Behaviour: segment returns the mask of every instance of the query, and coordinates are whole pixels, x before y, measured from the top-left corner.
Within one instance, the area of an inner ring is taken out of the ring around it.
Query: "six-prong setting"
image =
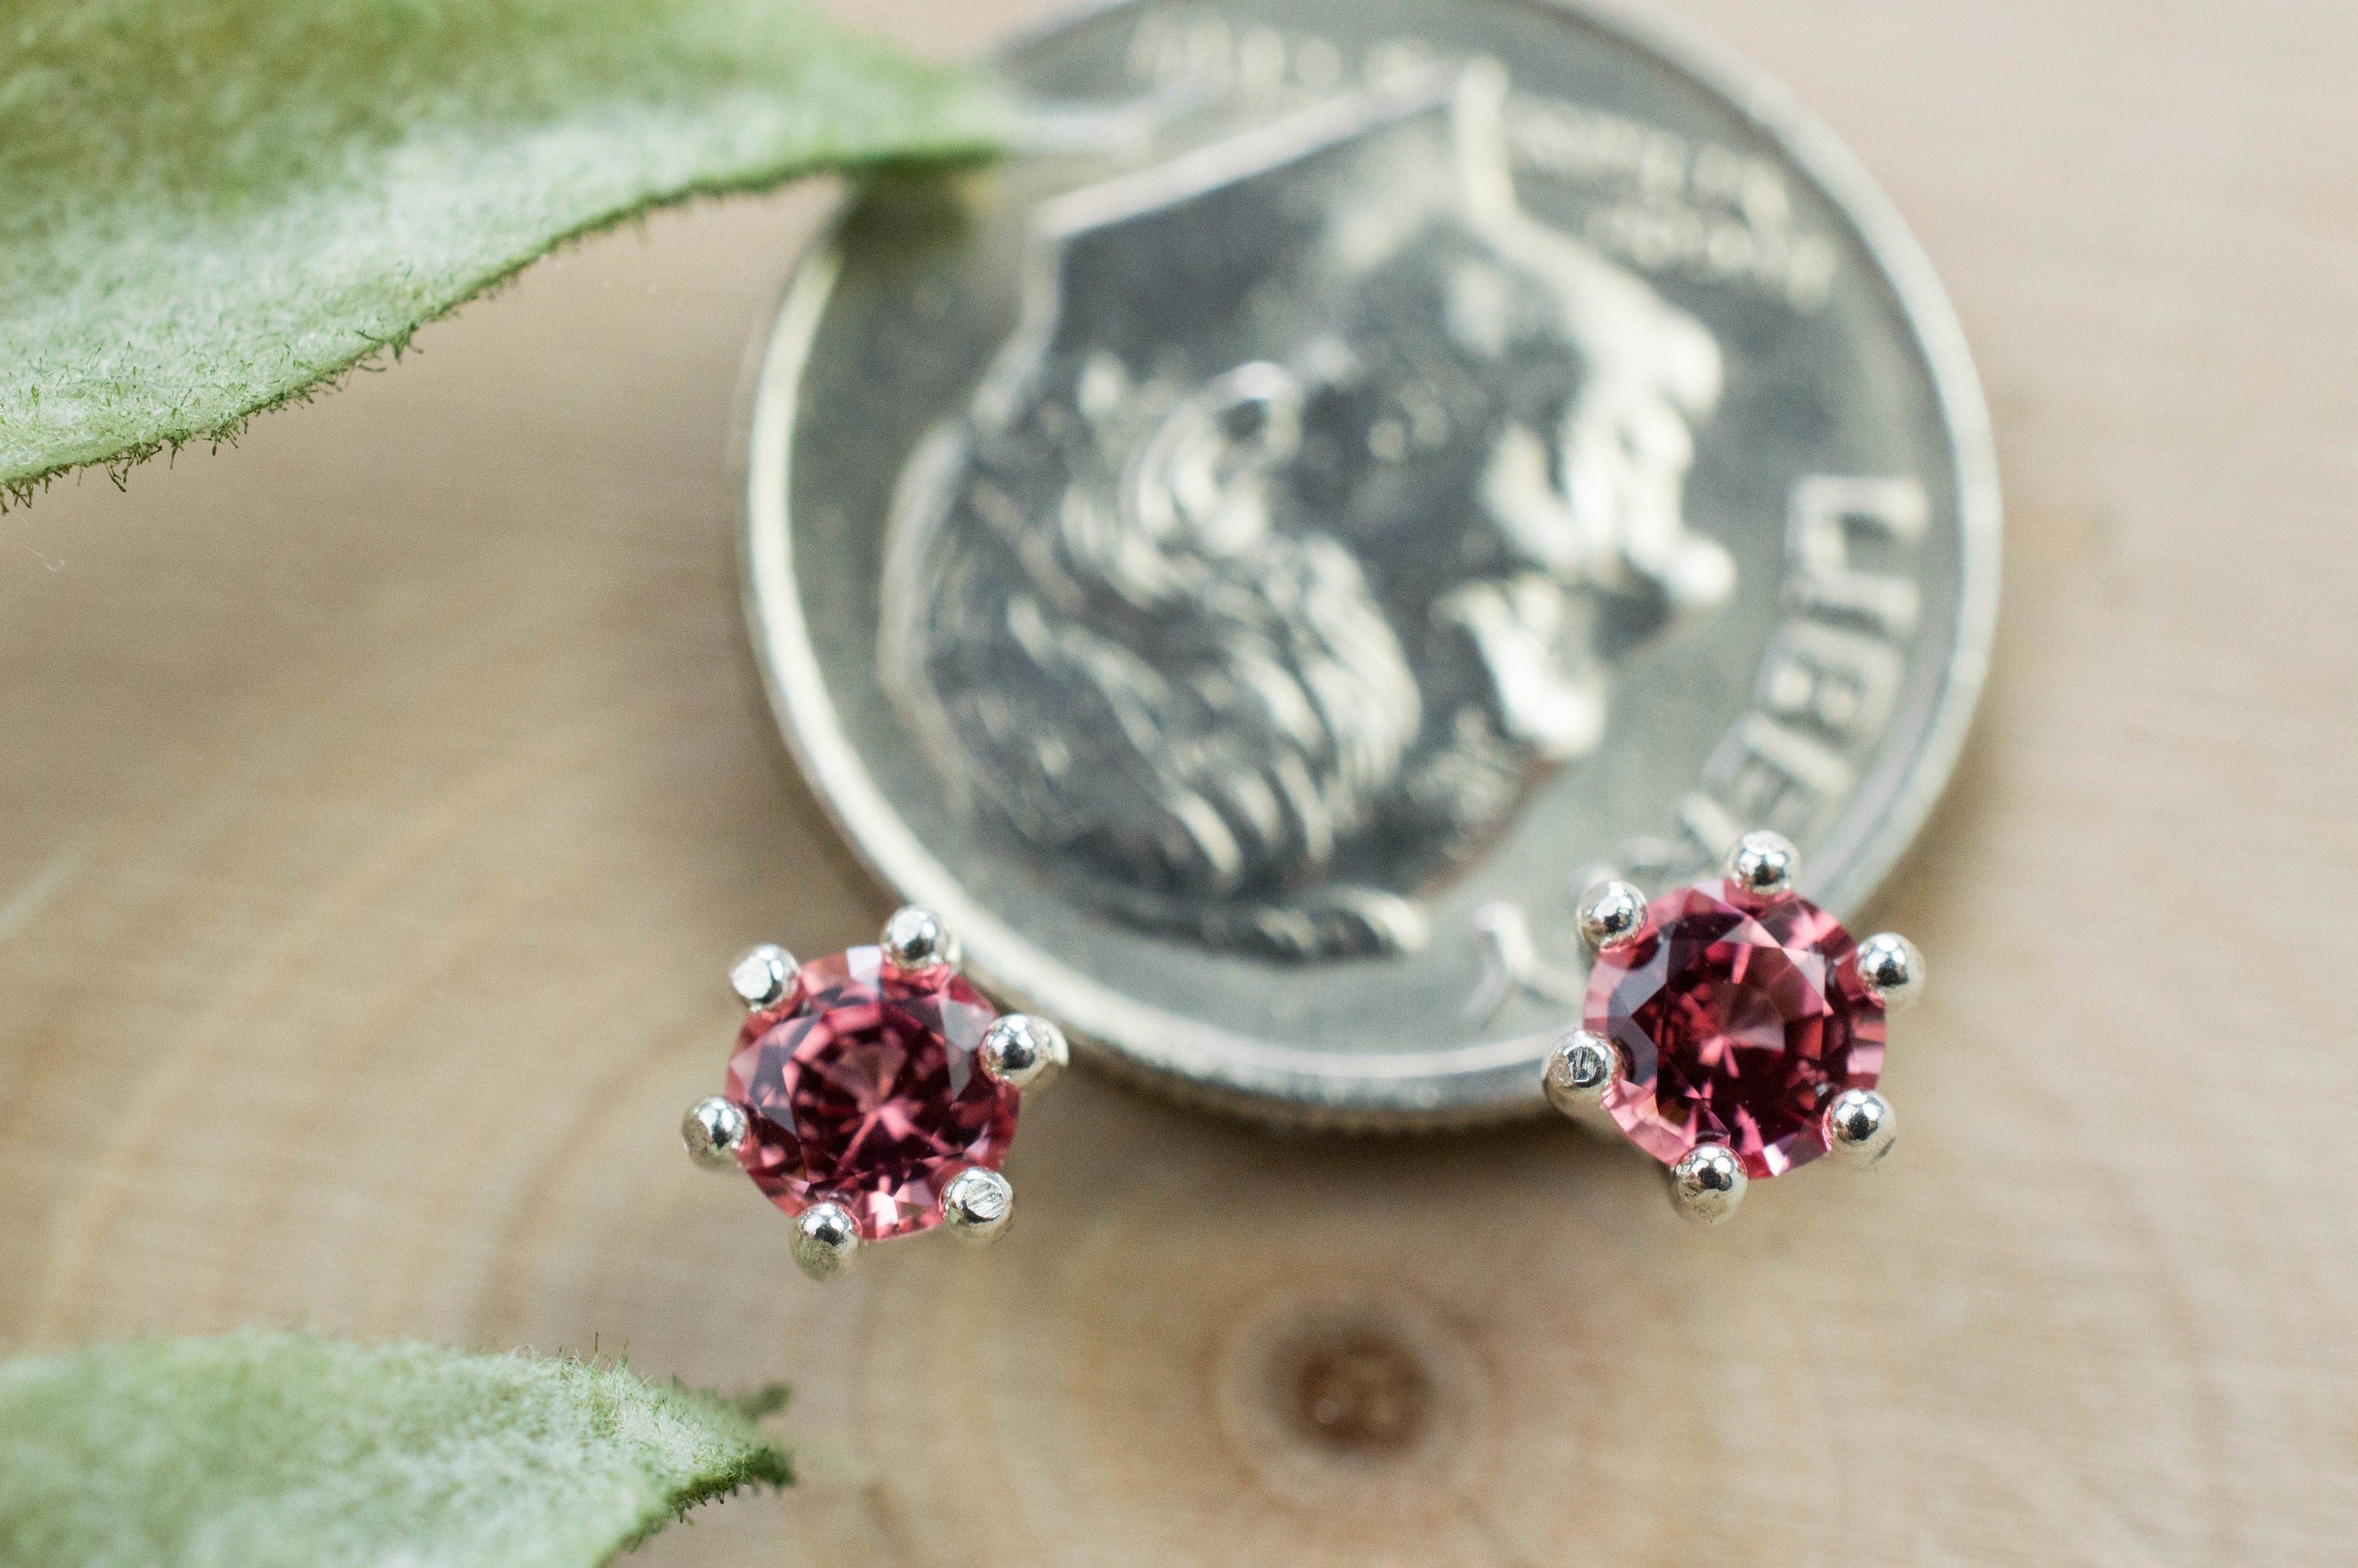
[[[995,1081],[1024,1092],[1045,1087],[1069,1061],[1069,1045],[1061,1029],[1049,1020],[1030,1014],[1011,1013],[1001,1016],[985,1032],[976,1055],[979,1070]]]
[[[739,1153],[750,1127],[743,1107],[723,1097],[709,1097],[692,1105],[681,1119],[680,1136],[688,1154],[700,1166],[708,1170],[726,1171],[739,1167]]]
[[[1582,896],[1576,912],[1580,937],[1591,953],[1603,953],[1624,947],[1641,938],[1646,927],[1647,901],[1642,892],[1628,881],[1609,878],[1595,883]]]
[[[1558,1040],[1548,1054],[1542,1081],[1550,1102],[1563,1114],[1574,1117],[1598,1107],[1622,1072],[1619,1052],[1610,1040],[1585,1030],[1574,1030]]]
[[[952,1180],[944,1193],[944,1225],[952,1236],[969,1246],[988,1246],[1003,1235],[1012,1219],[1014,1197],[1011,1184],[998,1172],[973,1166]]]
[[[1725,1145],[1707,1143],[1696,1145],[1670,1167],[1671,1197],[1681,1217],[1699,1225],[1714,1226],[1732,1217],[1744,1197],[1749,1183],[1741,1160]]]
[[[1837,920],[1798,892],[1799,854],[1779,834],[1747,832],[1729,849],[1721,875],[1644,903],[1635,888],[1612,880],[1594,885],[1580,903],[1579,929],[1593,956],[1581,1026],[1554,1041],[1542,1063],[1541,1088],[1555,1109],[1585,1120],[1599,1108],[1628,1138],[1668,1167],[1674,1207],[1687,1218],[1714,1225],[1732,1215],[1752,1181],[1777,1176],[1828,1153],[1849,1165],[1873,1165],[1892,1146],[1893,1109],[1876,1089],[1884,1061],[1887,1014],[1917,1000],[1925,976],[1922,957],[1904,938],[1887,933],[1855,944]]]
[[[1926,975],[1923,957],[1910,941],[1894,932],[1874,935],[1859,944],[1855,958],[1859,979],[1891,1014],[1904,1011],[1921,999]]]
[[[914,906],[896,912],[875,943],[800,964],[771,944],[749,949],[730,968],[730,985],[748,1010],[728,1064],[724,1092],[690,1107],[680,1130],[688,1152],[702,1166],[739,1169],[795,1223],[790,1253],[813,1280],[833,1279],[871,1245],[937,1228],[972,1243],[1001,1235],[1012,1211],[1012,1190],[999,1170],[1011,1142],[1023,1091],[1043,1085],[1070,1055],[1063,1033],[1048,1019],[1000,1013],[957,969],[958,946],[938,917]]]
[[[828,1200],[812,1204],[796,1216],[791,1250],[795,1264],[812,1280],[824,1283],[840,1276],[852,1263],[861,1244],[858,1226],[851,1213],[839,1203]]]
[[[763,943],[748,949],[739,957],[730,969],[730,983],[734,993],[750,1011],[772,1007],[784,999],[793,983],[799,966],[790,952],[774,944]]]
[[[945,924],[931,910],[909,904],[896,911],[884,925],[879,944],[886,962],[904,974],[919,974],[940,968],[957,968],[961,957],[958,943]]]
[[[1888,1102],[1878,1093],[1868,1089],[1850,1088],[1836,1096],[1825,1112],[1825,1131],[1829,1152],[1847,1164],[1863,1168],[1875,1164],[1888,1153],[1896,1138],[1896,1121]]]

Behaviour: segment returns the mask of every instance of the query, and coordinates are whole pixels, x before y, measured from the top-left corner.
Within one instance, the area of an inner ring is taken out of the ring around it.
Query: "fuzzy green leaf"
[[[1000,144],[1008,110],[982,79],[923,64],[831,26],[796,0],[16,0],[0,6],[0,501],[79,465],[126,463],[167,447],[232,437],[248,415],[307,394],[572,237],[691,194],[764,187],[811,170],[988,154]]]
[[[726,1401],[649,1384],[621,1368],[570,1360],[462,1354],[417,1346],[363,1346],[301,1335],[245,1332],[219,1338],[147,1341],[0,1364],[0,1564],[18,1568],[579,1568],[602,1563],[689,1507],[751,1483],[788,1484],[787,1457]]]

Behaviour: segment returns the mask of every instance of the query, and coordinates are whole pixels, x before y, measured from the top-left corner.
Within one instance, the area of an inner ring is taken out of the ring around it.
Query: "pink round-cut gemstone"
[[[837,1201],[853,1215],[863,1240],[877,1240],[930,1228],[943,1218],[943,1189],[969,1166],[999,1167],[1015,1130],[1019,1094],[982,1075],[975,1052],[996,1012],[971,986],[944,967],[909,976],[884,965],[877,946],[861,946],[805,964],[785,998],[748,1018],[729,1065],[726,1094],[749,1111],[750,1127],[738,1156],[751,1177],[783,1211],[795,1215],[821,1199]]]
[[[1671,1163],[1702,1142],[1724,1142],[1756,1180],[1781,1173],[1826,1152],[1823,1112],[1833,1097],[1848,1087],[1873,1087],[1879,1076],[1885,1046],[1885,1011],[1858,976],[1853,939],[1829,914],[1794,894],[1766,900],[1708,883],[1667,893],[1649,904],[1647,931],[1634,943],[1599,956],[1590,977],[1584,1026],[1617,1043],[1628,1072],[1605,1096],[1603,1106],[1635,1143]]]

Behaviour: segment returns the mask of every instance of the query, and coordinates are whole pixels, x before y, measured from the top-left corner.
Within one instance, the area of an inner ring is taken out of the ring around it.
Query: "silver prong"
[[[1543,1068],[1543,1087],[1552,1104],[1565,1116],[1576,1116],[1597,1105],[1621,1074],[1620,1054],[1612,1041],[1582,1029],[1564,1034],[1550,1051]]]
[[[1894,933],[1881,933],[1865,939],[1856,949],[1857,970],[1862,982],[1889,1012],[1900,1012],[1921,1000],[1926,981],[1926,966],[1920,952],[1908,939]]]
[[[1896,1138],[1896,1120],[1890,1105],[1878,1092],[1853,1087],[1836,1095],[1824,1114],[1824,1127],[1829,1152],[1854,1167],[1870,1167],[1888,1153]]]
[[[707,1169],[724,1170],[738,1168],[738,1152],[749,1130],[749,1119],[743,1108],[722,1097],[709,1097],[692,1105],[682,1118],[680,1131],[683,1143],[695,1162]]]
[[[1733,1215],[1743,1199],[1748,1182],[1738,1158],[1726,1146],[1700,1143],[1671,1167],[1671,1195],[1674,1206],[1683,1217],[1702,1225],[1716,1225]]]
[[[1044,1086],[1069,1062],[1069,1046],[1062,1032],[1053,1022],[1033,1015],[1012,1012],[1001,1017],[987,1028],[978,1049],[978,1063],[984,1075],[994,1081],[1026,1092]]]
[[[1641,891],[1629,882],[1610,878],[1593,886],[1582,896],[1577,912],[1577,924],[1581,938],[1593,953],[1610,951],[1639,939],[1646,928],[1646,901]]]
[[[807,1207],[796,1218],[792,1251],[796,1265],[812,1280],[824,1283],[840,1275],[851,1263],[860,1244],[853,1216],[843,1206],[832,1201],[821,1201]]]
[[[770,1007],[782,999],[793,982],[798,967],[792,954],[775,944],[761,944],[746,949],[732,964],[729,978],[733,991],[750,1011]]]
[[[1776,898],[1790,892],[1799,872],[1799,855],[1794,846],[1782,836],[1767,830],[1744,834],[1728,853],[1725,867],[1726,878],[1740,889],[1758,898]]]
[[[920,972],[945,965],[955,968],[960,959],[958,944],[941,920],[929,910],[911,904],[895,912],[884,925],[879,943],[886,964],[907,974]]]
[[[944,1192],[944,1220],[951,1234],[962,1242],[978,1247],[991,1243],[1005,1232],[1012,1217],[1014,1196],[1011,1184],[999,1172],[970,1166],[952,1180]]]

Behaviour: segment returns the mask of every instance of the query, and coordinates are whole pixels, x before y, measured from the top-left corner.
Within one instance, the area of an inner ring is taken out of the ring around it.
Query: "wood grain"
[[[484,1346],[602,1346],[657,1373],[728,1385],[791,1378],[806,1485],[713,1511],[648,1549],[648,1563],[887,1564],[2283,1563],[2345,1561],[2358,1523],[2358,1224],[2341,1170],[2358,1094],[2348,1002],[2358,959],[2358,615],[2357,11],[2290,0],[1684,0],[1680,11],[1787,81],[1863,156],[1913,220],[1955,294],[1989,384],[2009,487],[2008,595],[1995,686],[1956,789],[1876,916],[1915,934],[1938,968],[1887,1077],[1908,1133],[1887,1173],[1766,1187],[1725,1232],[1679,1228],[1642,1165],[1563,1130],[1369,1143],[1268,1137],[1077,1076],[1030,1117],[1015,1163],[1025,1223],[990,1255],[911,1246],[825,1292],[791,1272],[774,1213],[678,1157],[673,1118],[710,1084],[733,1021],[715,965],[755,934],[816,951],[867,931],[882,913],[781,760],[735,622],[727,447],[737,363],[814,212],[815,192],[694,211],[580,249],[423,337],[415,361],[257,428],[239,449],[59,492],[0,522],[0,1329],[8,1347],[260,1322]],[[936,49],[976,48],[1027,6],[903,0],[862,14]]]

